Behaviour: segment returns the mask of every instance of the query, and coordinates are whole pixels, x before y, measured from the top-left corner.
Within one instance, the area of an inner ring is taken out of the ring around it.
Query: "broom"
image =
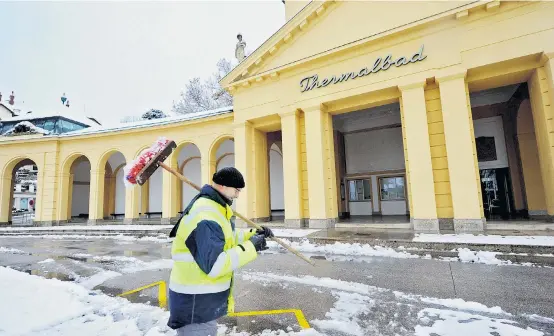
[[[200,192],[200,187],[163,162],[172,152],[177,147],[174,141],[160,138],[148,149],[142,152],[139,157],[128,164],[124,168],[125,186],[139,185],[143,185],[154,172],[160,166]],[[270,239],[276,242],[311,265],[315,266],[314,262],[304,256],[277,237],[271,237]],[[235,212],[236,216],[257,229],[262,230],[260,226],[250,220],[239,213]]]

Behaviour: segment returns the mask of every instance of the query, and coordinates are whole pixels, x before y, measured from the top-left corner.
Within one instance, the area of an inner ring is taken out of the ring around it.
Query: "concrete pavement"
[[[300,309],[308,324],[327,335],[345,335],[340,326],[360,329],[363,335],[412,335],[415,328],[422,323],[417,315],[437,308],[468,312],[482,319],[509,318],[523,328],[529,327],[551,336],[554,329],[554,320],[529,318],[534,314],[554,319],[554,287],[550,284],[554,276],[554,268],[543,267],[480,265],[436,260],[377,257],[313,256],[318,267],[312,267],[291,254],[271,250],[236,273],[236,290],[237,312],[294,309]],[[0,245],[5,252],[0,253],[0,265],[11,267],[34,274],[79,282],[113,296],[162,280],[167,280],[169,276],[170,243],[108,239],[74,240],[70,239],[0,238]],[[222,318],[221,323],[254,333],[266,329],[301,330],[300,323],[293,313]],[[454,301],[438,305],[439,299],[456,299],[478,302],[488,307],[500,306],[505,312],[510,314],[468,310]],[[160,297],[157,286],[126,296],[131,301],[158,305]]]

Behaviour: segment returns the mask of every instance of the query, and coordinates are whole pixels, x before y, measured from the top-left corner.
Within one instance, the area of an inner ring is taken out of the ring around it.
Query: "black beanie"
[[[245,188],[245,183],[242,175],[236,168],[232,167],[225,167],[215,173],[212,178],[213,182],[224,186],[236,188]]]

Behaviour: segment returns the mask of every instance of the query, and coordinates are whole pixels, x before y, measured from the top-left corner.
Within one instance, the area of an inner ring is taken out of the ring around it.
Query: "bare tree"
[[[185,89],[181,92],[179,101],[173,104],[173,112],[180,114],[190,113],[209,110],[232,105],[233,101],[232,96],[220,86],[219,81],[234,68],[234,63],[224,58],[218,60],[216,71],[207,79],[203,81],[197,77],[192,79],[186,84]]]

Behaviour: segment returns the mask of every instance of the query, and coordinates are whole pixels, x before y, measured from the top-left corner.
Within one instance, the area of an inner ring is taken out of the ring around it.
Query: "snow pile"
[[[451,310],[441,310],[433,308],[427,308],[422,310],[418,314],[418,318],[426,325],[419,325],[415,327],[415,336],[422,336],[445,335],[463,336],[470,335],[500,335],[523,336],[543,336],[545,333],[529,328],[523,329],[515,325],[516,322],[508,320],[495,318],[463,312]],[[428,322],[432,320],[433,318],[434,322]]]
[[[4,304],[0,305],[0,314],[2,321],[0,328],[0,334],[80,335],[176,335],[173,331],[166,326],[168,313],[159,308],[142,304],[133,304],[123,298],[111,297],[101,294],[96,294],[74,283],[64,282],[54,279],[46,279],[13,270],[9,268],[0,267],[0,296]]]
[[[417,242],[426,242],[449,243],[481,244],[493,244],[516,245],[539,246],[554,246],[554,236],[512,236],[490,235],[456,234],[416,234],[412,241]]]
[[[405,259],[410,258],[420,258],[420,256],[411,254],[403,251],[396,251],[392,248],[379,246],[373,246],[368,244],[335,242],[334,244],[316,244],[309,242],[306,238],[300,242],[291,242],[284,240],[294,248],[304,253],[315,253],[327,255],[337,255],[360,256],[386,257],[401,258]],[[277,247],[284,250],[279,244],[268,240],[268,247],[273,248]]]
[[[130,335],[163,336],[176,335],[175,331],[166,326],[169,312],[153,306],[130,302],[123,298],[109,296],[96,292],[92,292],[81,286],[74,283],[45,278],[16,271],[10,268],[0,267],[0,296],[2,304],[0,304],[0,315],[2,319],[0,330],[0,335],[34,335],[55,336],[64,335],[111,336]],[[313,329],[308,329],[297,332],[292,331],[289,327],[288,331],[279,330],[275,331],[265,330],[259,336],[321,336],[321,334]],[[223,325],[218,325],[218,335],[251,336],[246,332],[236,332]]]
[[[26,254],[26,252],[17,249],[2,247],[0,245],[0,253],[20,254]]]
[[[362,295],[355,293],[341,292],[333,291],[332,294],[338,299],[334,306],[325,316],[329,318],[328,320],[313,320],[312,323],[321,329],[328,330],[336,330],[348,334],[356,336],[365,336],[366,334],[365,329],[359,324],[363,323],[359,316],[369,312],[370,308],[374,305],[375,301],[368,296]]]
[[[473,251],[466,248],[458,248],[458,257],[460,261],[465,262],[479,263],[483,264],[494,265],[504,265],[511,264],[511,261],[507,260],[500,260],[496,258],[496,255],[500,253],[496,252],[484,251]]]
[[[27,121],[23,121],[18,123],[13,127],[13,128],[3,134],[5,136],[23,135],[28,134],[41,134],[48,135],[50,132],[42,128],[36,126],[31,123],[32,122]]]
[[[54,259],[50,258],[44,260],[39,262],[37,263],[39,264],[50,263],[54,262]]]

